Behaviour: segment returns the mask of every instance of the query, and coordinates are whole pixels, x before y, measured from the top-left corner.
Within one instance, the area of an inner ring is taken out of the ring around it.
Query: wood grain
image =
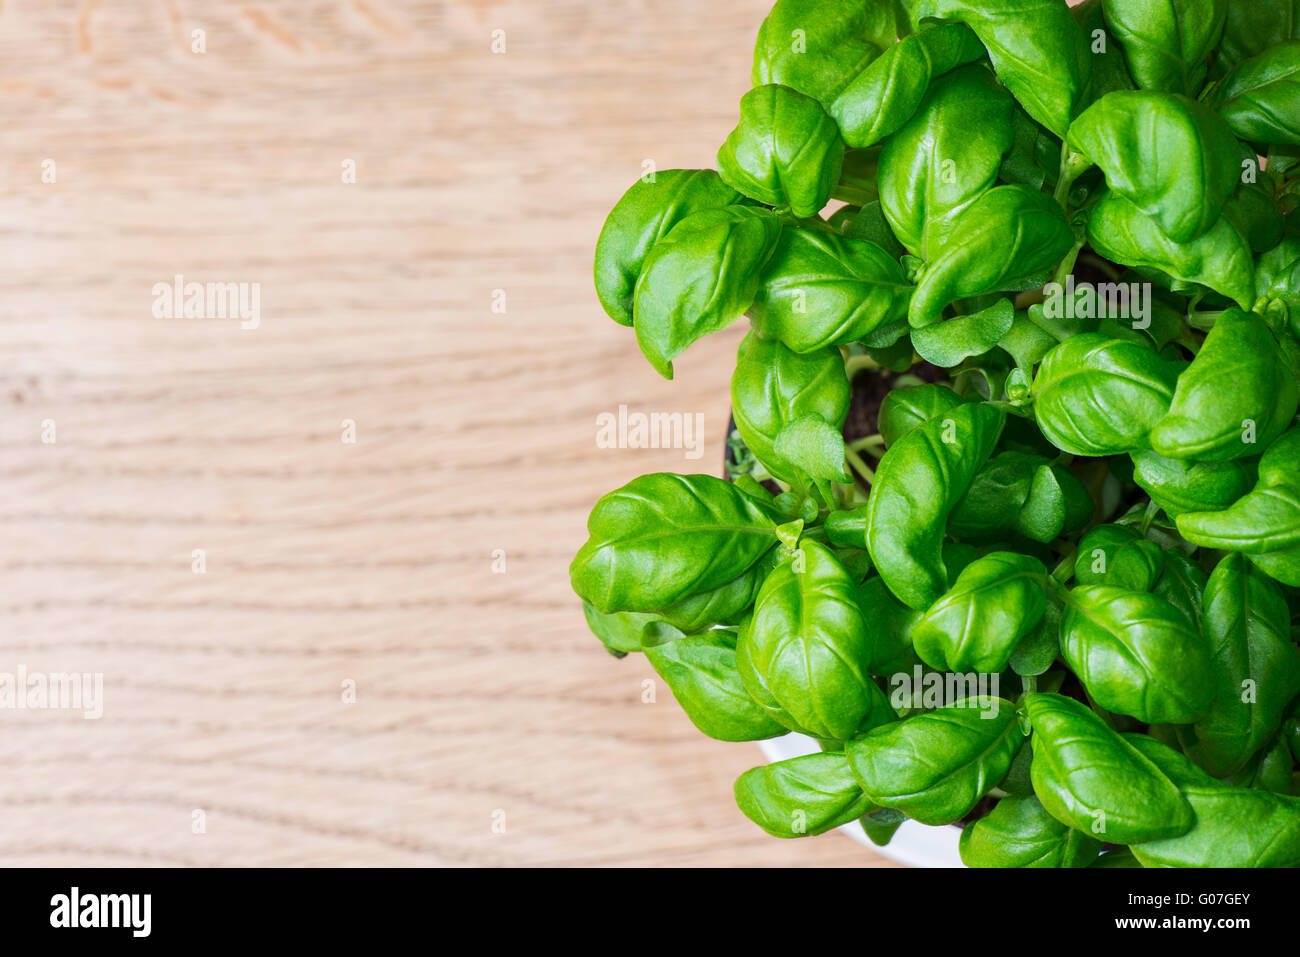
[[[0,711],[0,863],[14,865],[876,865],[884,861],[839,835],[787,843],[764,836],[733,807],[731,781],[762,758],[753,745],[712,743],[697,733],[660,685],[655,704],[642,704],[643,659],[611,660],[586,631],[566,573],[593,499],[643,471],[712,471],[720,459],[737,329],[700,344],[677,363],[677,382],[662,382],[641,358],[629,333],[603,317],[590,286],[591,250],[605,213],[649,158],[661,167],[706,166],[732,124],[765,0],[712,5],[683,0],[403,3],[392,0],[6,0],[0,8],[0,243],[0,450],[0,670],[103,672],[106,714],[97,722],[66,711]],[[595,416],[623,403],[635,411],[703,412],[708,442],[698,463],[678,451],[598,449]],[[154,318],[152,287],[179,274],[191,280],[260,283],[261,327],[243,331],[235,320]],[[493,30],[505,30],[506,53],[491,53]],[[205,550],[206,573],[191,571],[193,549]],[[342,421],[356,422],[357,443],[342,442]],[[192,30],[204,30],[206,53],[191,52]],[[341,182],[344,161],[356,161],[357,183]],[[192,833],[193,810],[206,812],[206,832]],[[340,700],[347,680],[357,682],[356,704]],[[505,290],[506,313],[493,312],[494,290]],[[44,161],[54,160],[57,182],[42,182]]]

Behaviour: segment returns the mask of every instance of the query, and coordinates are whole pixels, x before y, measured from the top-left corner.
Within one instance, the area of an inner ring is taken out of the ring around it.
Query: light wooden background
[[[761,758],[754,745],[713,743],[697,733],[660,685],[657,704],[641,704],[644,660],[613,661],[586,632],[566,571],[593,499],[646,470],[715,471],[721,452],[737,328],[693,348],[667,384],[640,358],[631,334],[603,317],[590,286],[590,253],[605,213],[649,158],[662,167],[707,165],[733,122],[765,1],[403,2],[396,0],[5,0],[0,8],[0,670],[103,671],[106,715],[97,723],[66,712],[0,712],[0,865],[866,865],[882,861],[839,834],[789,843],[764,836],[733,807],[731,781]],[[594,417],[622,402],[635,411],[704,412],[708,443],[700,463],[676,451],[599,450]],[[180,273],[193,280],[261,283],[262,327],[245,332],[234,321],[152,318],[152,286]],[[358,444],[341,441],[342,420],[357,422]],[[206,54],[190,52],[194,28],[206,30]],[[206,574],[191,571],[192,550],[206,550]],[[345,680],[357,682],[357,704],[340,702]],[[492,30],[505,30],[506,53],[491,53]],[[206,834],[191,833],[193,810],[206,812]],[[356,160],[357,184],[340,182],[347,159]],[[41,442],[43,421],[54,420],[56,443]],[[492,312],[494,290],[505,290],[506,313]],[[40,181],[46,159],[58,180]]]

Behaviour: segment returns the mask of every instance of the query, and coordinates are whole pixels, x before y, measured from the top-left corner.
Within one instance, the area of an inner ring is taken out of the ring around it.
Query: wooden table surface
[[[732,779],[762,759],[755,745],[714,743],[696,732],[660,683],[654,704],[642,703],[647,662],[610,659],[587,632],[566,571],[596,497],[647,470],[714,471],[722,452],[737,327],[691,348],[668,384],[640,357],[630,332],[604,318],[590,285],[591,251],[605,213],[650,159],[660,168],[709,166],[747,88],[750,49],[769,0],[565,2],[342,0],[6,0],[0,8],[0,283],[0,567],[0,671],[103,672],[103,719],[60,710],[0,710],[0,865],[875,865],[887,862],[840,835],[785,842],[765,836],[733,806]],[[598,448],[595,417],[624,403],[633,411],[703,413],[704,453]],[[193,281],[260,283],[261,325],[244,330],[236,319],[154,317],[154,286],[180,274]]]

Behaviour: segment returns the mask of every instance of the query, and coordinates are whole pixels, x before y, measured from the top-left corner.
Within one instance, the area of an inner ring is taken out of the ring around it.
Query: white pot
[[[870,842],[858,821],[841,826],[841,831],[878,854],[912,867],[963,867],[958,850],[958,841],[961,831],[956,825],[930,826],[908,819],[901,826],[887,846],[880,847]],[[792,733],[757,743],[770,763],[816,752],[820,749],[815,740],[803,735]]]

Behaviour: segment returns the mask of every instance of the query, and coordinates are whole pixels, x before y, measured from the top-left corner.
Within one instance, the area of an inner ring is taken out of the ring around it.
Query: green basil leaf
[[[1288,428],[1300,404],[1300,388],[1280,352],[1276,340],[1261,318],[1232,308],[1219,317],[1190,366],[1180,374],[1168,413],[1155,425],[1149,436],[1150,447],[1165,457],[1198,461],[1224,461],[1249,457],[1273,443]]]
[[[823,490],[823,498],[828,502],[834,502],[828,487],[822,488],[823,483],[853,481],[846,468],[846,446],[839,427],[830,424],[817,413],[809,413],[789,423],[776,438],[774,448],[780,458],[792,464],[799,476],[805,476]]]
[[[641,634],[642,651],[661,645],[668,644],[686,637],[683,631],[666,621],[655,618],[647,623]]]
[[[910,339],[904,336],[890,346],[882,347],[875,347],[864,345],[864,352],[869,356],[881,367],[900,374],[908,372],[917,360]]]
[[[1177,378],[1177,367],[1142,345],[1096,333],[1084,333],[1062,342],[1043,359],[1033,381],[1034,411],[1040,430],[1057,447],[1074,455],[1101,456],[1129,452],[1146,447],[1148,431],[1167,413]]]
[[[880,247],[893,258],[901,257],[905,251],[894,235],[885,217],[879,199],[865,205],[853,219],[843,230],[843,235],[849,239],[870,242]]]
[[[896,809],[925,824],[938,825],[960,820],[1006,773],[1023,739],[1013,703],[997,698],[979,697],[877,728],[845,745],[850,764],[864,792],[875,804]]]
[[[824,524],[827,540],[833,545],[845,548],[865,549],[867,511],[866,506],[860,506],[852,509],[832,510],[826,517]]]
[[[941,24],[901,39],[854,77],[828,108],[850,146],[865,147],[880,141],[894,133],[915,114],[933,80],[961,65],[983,58],[985,51],[977,37],[963,24]]]
[[[879,351],[898,347],[908,339],[909,327],[905,317],[898,320],[892,321],[881,326],[874,331],[863,337],[860,341],[864,348]],[[909,268],[908,261],[911,257],[904,255],[901,261],[901,265]]]
[[[1020,640],[1035,628],[1043,616],[1046,604],[1044,585],[1046,570],[1041,562],[1030,556],[1002,551],[979,557],[963,570],[945,594],[925,612],[912,628],[911,639],[917,653],[924,662],[939,670],[954,672],[1000,673],[1006,669],[1010,658]]]
[[[857,819],[875,808],[862,792],[850,768],[844,752],[828,752],[805,755],[750,769],[736,780],[734,790],[737,803],[743,813],[768,833],[776,837],[791,838],[820,834]]]
[[[1165,569],[1165,552],[1156,542],[1143,539],[1123,544],[1115,551],[1102,584],[1111,585],[1135,592],[1151,592]]]
[[[1064,305],[1073,296],[1077,298],[1077,290],[1071,287],[1071,277],[1067,277],[1067,281],[1062,287],[1062,296],[1049,298],[1046,302],[1032,304],[1025,314],[1031,322],[1050,335],[1059,343],[1073,336],[1083,333],[1097,332],[1099,327],[1099,318],[1094,315],[1083,314],[1094,310],[1067,310]]]
[[[1223,80],[1214,93],[1214,103],[1229,127],[1241,138],[1254,143],[1277,144],[1300,146],[1300,40],[1291,40],[1267,49],[1255,56],[1238,64]]]
[[[867,670],[873,653],[851,578],[829,550],[811,541],[801,543],[793,561],[783,564],[768,576],[756,601],[753,617],[742,635],[737,650],[738,669],[748,691],[773,718],[793,730],[802,730],[820,738],[847,740],[866,723],[893,714],[883,693],[872,681]]]
[[[864,831],[871,842],[878,846],[885,846],[889,844],[897,830],[908,819],[905,814],[892,808],[880,808],[863,816],[860,821]]]
[[[926,18],[961,21],[969,25],[983,43],[1001,81],[1031,116],[1058,136],[1063,137],[1088,86],[1091,60],[1087,41],[1065,3],[1036,0],[912,0],[911,14],[914,25]]]
[[[1153,271],[1183,282],[1200,284],[1235,301],[1244,308],[1250,308],[1254,298],[1253,257],[1248,243],[1229,217],[1220,216],[1209,230],[1190,242],[1178,243],[1166,235],[1152,218],[1119,194],[1108,191],[1093,207],[1087,224],[1088,237],[1095,250],[1107,259],[1149,273]]]
[[[889,448],[879,462],[868,504],[868,549],[877,568],[894,595],[912,608],[926,608],[941,596],[949,584],[941,551],[948,515],[968,490],[975,473],[987,460],[1003,428],[1006,413],[990,405],[964,403],[914,428]]]
[[[1258,470],[1259,478],[1253,490],[1228,507],[1215,511],[1189,512],[1176,517],[1178,530],[1187,540],[1202,547],[1251,552],[1273,552],[1300,546],[1300,428],[1293,427],[1270,445],[1260,460]]]
[[[915,329],[940,320],[943,309],[956,300],[1008,289],[1055,266],[1070,250],[1075,239],[1061,208],[1050,196],[1020,185],[1002,185],[989,190],[961,209],[942,237],[932,260],[923,270],[908,310],[909,322]]]
[[[782,84],[813,98],[828,108],[861,70],[910,31],[906,16],[899,5],[889,0],[882,3],[845,3],[840,0],[778,0],[760,28],[755,48],[752,75],[752,85]]]
[[[602,612],[651,611],[732,581],[761,559],[776,543],[775,523],[752,499],[726,481],[706,475],[683,476],[666,473],[643,475],[598,500],[588,519],[589,538],[576,555],[569,569],[574,592]]]
[[[1219,217],[1226,202],[1238,187],[1241,172],[1237,144],[1227,124],[1209,108],[1184,96],[1144,91],[1115,91],[1093,104],[1073,122],[1066,140],[1071,148],[1102,168],[1110,189],[1130,201],[1154,222],[1169,238],[1184,244],[1205,233]]]
[[[934,83],[916,115],[883,145],[879,170],[880,201],[885,216],[902,245],[923,259],[933,258],[958,213],[995,184],[1002,159],[1012,143],[1012,101],[983,66],[973,65],[946,75]],[[981,132],[977,137],[969,134],[973,127]]]
[[[1292,783],[1292,755],[1285,738],[1280,735],[1267,745],[1239,771],[1222,779],[1224,783],[1239,787],[1268,791],[1281,794],[1290,794]]]
[[[964,400],[946,384],[927,383],[921,385],[896,388],[888,392],[882,403],[878,417],[880,433],[887,446],[892,446],[918,426],[962,404]]]
[[[1028,868],[1085,867],[1096,858],[1102,846],[1100,842],[1080,831],[1062,824],[1050,815],[1035,796],[1002,798],[990,813],[963,830],[959,842],[959,852],[963,863],[970,867],[1005,867]]]
[[[1190,723],[1210,711],[1213,679],[1209,649],[1201,635],[1190,626],[1184,614],[1159,596],[1108,585],[1080,586],[1068,594],[1060,638],[1063,657],[1097,703],[1113,712],[1129,715],[1148,723]]]
[[[1089,492],[1075,476],[1062,466],[1055,464],[1043,464],[1035,471],[1028,496],[1021,509],[1014,526],[1015,530],[1028,538],[1045,544],[1053,541],[1063,534],[1077,530],[1087,524],[1094,511],[1095,507]]]
[[[1290,612],[1277,586],[1238,555],[1228,555],[1218,563],[1205,588],[1203,626],[1213,660],[1211,709],[1206,716],[1180,737],[1189,756],[1212,775],[1220,776],[1236,772],[1277,732],[1288,704],[1300,691],[1300,656],[1291,640]]]
[[[1270,303],[1279,303],[1284,311],[1295,320],[1300,318],[1300,237],[1288,236],[1272,248],[1258,257],[1256,261],[1255,287],[1256,301],[1255,310],[1262,315],[1268,315]]]
[[[1247,553],[1246,557],[1257,568],[1278,582],[1295,587],[1300,587],[1300,545],[1265,553]]]
[[[595,286],[600,303],[610,317],[624,326],[633,326],[634,290],[645,260],[654,245],[682,220],[696,212],[723,208],[740,200],[740,195],[724,183],[714,170],[659,170],[649,179],[641,178],[629,188],[607,217],[597,243],[595,255]]]
[[[985,541],[1003,538],[1012,531],[1037,541],[1048,544],[1065,532],[1075,530],[1086,524],[1095,509],[1087,489],[1066,469],[1041,456],[1012,450],[996,455],[976,473],[969,490],[950,515],[948,530],[959,537]]]
[[[1232,787],[1207,776],[1179,754],[1145,735],[1125,734],[1125,740],[1162,768],[1163,773],[1175,781],[1195,814],[1195,825],[1183,835],[1135,844],[1130,850],[1144,866],[1181,867],[1300,867],[1300,798],[1283,796],[1263,791]]]
[[[1002,538],[1019,523],[1022,509],[1029,498],[1037,470],[1050,462],[1046,458],[1017,451],[1005,451],[994,456],[977,471],[967,492],[953,509],[948,522],[948,531],[959,538],[984,541]]]
[[[695,213],[682,220],[650,250],[635,288],[634,327],[641,350],[662,376],[672,379],[672,360],[700,337],[725,328],[749,308],[758,289],[761,274],[782,232],[780,220],[769,209],[734,206]]]
[[[1223,32],[1228,0],[1105,0],[1102,6],[1107,27],[1121,43],[1130,72],[1140,88],[1194,96],[1200,90],[1206,75],[1208,56],[1218,43]]]
[[[643,650],[643,633],[647,625],[659,618],[653,614],[633,612],[602,613],[589,603],[584,601],[583,606],[584,615],[591,631],[614,657],[621,658],[632,652],[639,652]]]
[[[1300,38],[1300,0],[1259,0],[1250,3],[1231,2],[1227,4],[1226,18],[1222,39],[1215,53],[1214,64],[1219,74],[1225,73],[1240,62],[1286,40]]]
[[[733,580],[715,588],[699,592],[656,609],[655,615],[685,634],[695,634],[713,626],[738,624],[753,603],[763,580],[774,565],[776,550],[772,550],[749,569]]]
[[[787,729],[772,719],[747,693],[736,669],[736,633],[723,629],[716,629],[670,642],[646,647],[646,656],[657,673],[670,687],[675,698],[697,728],[711,738],[726,741],[749,741],[769,738],[787,733]]]
[[[1000,299],[992,305],[973,314],[955,318],[914,330],[911,336],[912,345],[919,356],[934,365],[947,368],[955,366],[968,357],[982,355],[996,346],[1011,328],[1015,314],[1014,307],[1010,299]]]
[[[1030,372],[1060,340],[1045,330],[1031,319],[1028,312],[1015,313],[1011,327],[997,344],[1011,356],[1020,369]]]
[[[1032,730],[1033,760],[1030,772],[1035,794],[1053,818],[1106,842],[1126,844],[1182,835],[1191,829],[1195,819],[1190,805],[1159,768],[1078,701],[1055,694],[1034,693],[1025,697],[1025,707]]]
[[[1075,562],[1074,576],[1078,585],[1095,585],[1111,583],[1109,578],[1115,557],[1122,547],[1141,539],[1140,531],[1132,526],[1107,523],[1093,527],[1079,540]]]
[[[835,122],[816,100],[785,86],[771,84],[756,87],[741,97],[739,122],[719,151],[717,158],[721,179],[741,193],[769,206],[788,207],[797,218],[815,217],[826,204],[840,176],[845,148]]]
[[[808,353],[828,346],[860,340],[879,327],[904,317],[912,290],[898,262],[879,246],[818,230],[786,228],[765,270],[749,313],[755,329],[765,338],[778,339],[795,352]]]
[[[1249,491],[1255,480],[1255,471],[1252,464],[1241,460],[1222,462],[1187,462],[1165,457],[1155,452],[1142,450],[1131,453],[1134,466],[1134,480],[1172,519],[1186,512],[1220,510],[1229,506]]]
[[[1032,784],[1030,778],[1032,759],[1032,745],[1028,738],[1024,738],[1018,748],[1010,768],[998,785],[999,789],[1015,797],[1024,797],[1033,795]],[[1022,732],[1027,728],[1022,721]]]
[[[849,408],[850,388],[842,356],[838,349],[826,348],[803,354],[796,353],[777,340],[764,339],[752,332],[741,342],[731,382],[732,412],[742,439],[771,475],[788,483],[795,479],[794,464],[776,452],[775,443],[783,428],[805,415],[816,414],[836,428],[842,428]]]

